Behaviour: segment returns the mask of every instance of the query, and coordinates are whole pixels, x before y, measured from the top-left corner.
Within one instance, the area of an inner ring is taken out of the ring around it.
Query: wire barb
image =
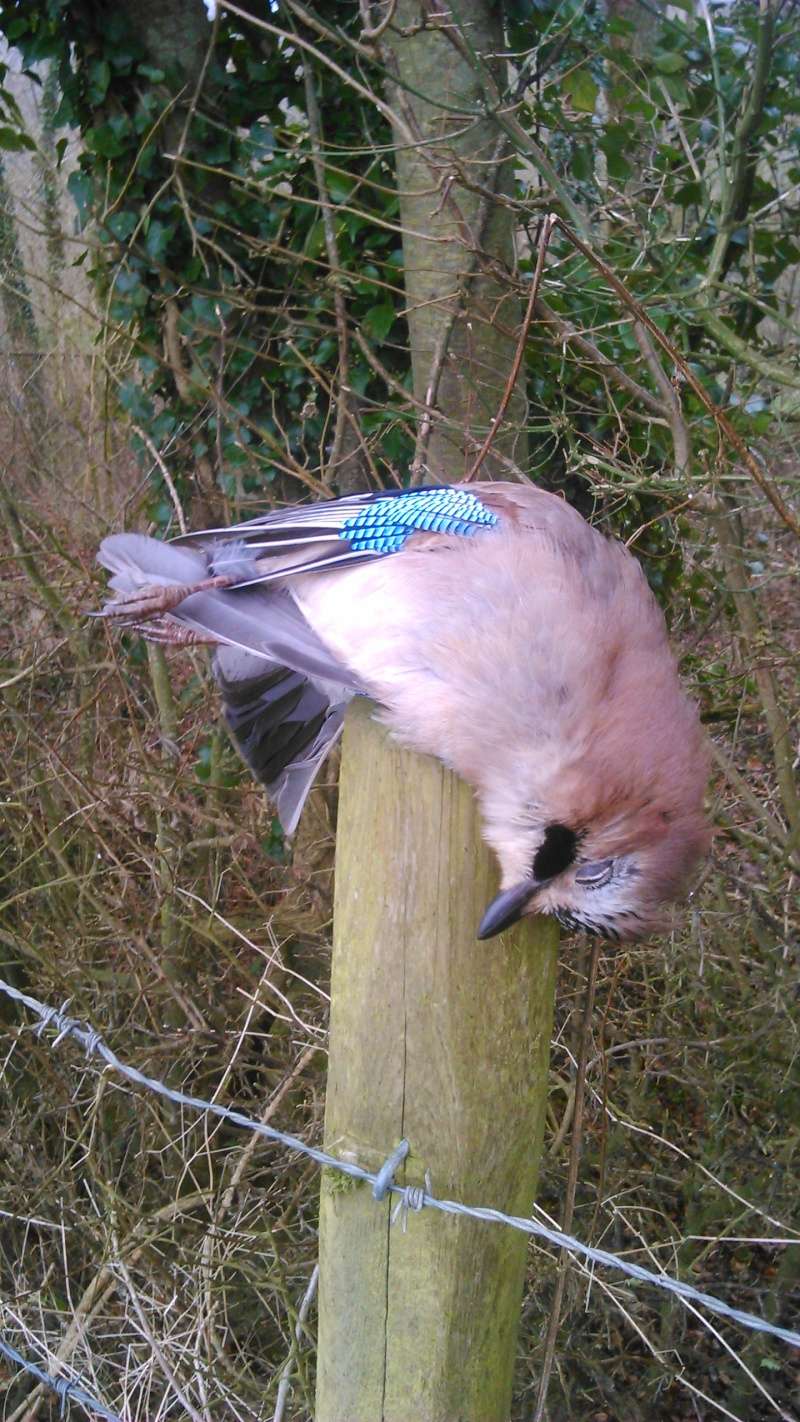
[[[77,1380],[73,1378],[59,1377],[55,1379],[53,1384],[54,1390],[60,1399],[60,1417],[66,1416],[67,1404],[69,1400],[70,1396],[75,1396],[77,1388]]]
[[[432,1189],[430,1171],[425,1171],[425,1186],[413,1185],[407,1186],[403,1189],[391,1215],[391,1222],[394,1225],[400,1217],[402,1233],[406,1233],[409,1211],[419,1213],[429,1201]]]

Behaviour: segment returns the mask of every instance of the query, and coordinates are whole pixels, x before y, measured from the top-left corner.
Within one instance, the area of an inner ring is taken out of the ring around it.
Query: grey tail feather
[[[147,584],[169,584],[194,583],[206,576],[208,563],[206,556],[200,549],[179,547],[144,535],[128,533],[111,535],[103,540],[98,551],[98,561],[113,574],[109,585],[124,593],[130,593]]]
[[[243,759],[274,800],[285,834],[293,833],[315,775],[340,735],[350,694],[344,687],[336,687],[340,700],[331,699],[332,688],[324,687],[286,666],[265,666],[262,660],[222,647],[215,656],[214,673],[222,694],[226,722]]]

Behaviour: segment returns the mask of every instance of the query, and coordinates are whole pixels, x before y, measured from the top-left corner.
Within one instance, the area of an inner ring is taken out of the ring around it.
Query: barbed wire
[[[68,1401],[75,1401],[107,1422],[123,1422],[118,1414],[112,1411],[86,1391],[82,1384],[76,1379],[52,1376],[31,1360],[27,1359],[0,1335],[0,1354],[36,1378],[42,1384],[57,1394],[60,1398],[62,1415]]]
[[[588,1244],[532,1218],[513,1216],[491,1207],[474,1206],[433,1196],[427,1186],[400,1186],[392,1177],[411,1149],[407,1141],[400,1142],[377,1172],[372,1172],[354,1162],[342,1160],[287,1133],[217,1102],[210,1102],[175,1089],[123,1062],[106,1044],[98,1031],[65,1014],[68,1001],[59,1009],[44,1004],[0,979],[0,991],[24,1005],[41,1019],[35,1030],[40,1037],[50,1024],[57,1028],[53,1048],[69,1036],[82,1043],[88,1056],[97,1055],[116,1072],[132,1082],[180,1106],[212,1115],[257,1134],[356,1180],[369,1184],[376,1201],[391,1193],[399,1199],[393,1218],[400,1212],[405,1227],[408,1212],[428,1208],[444,1213],[500,1224],[527,1233],[594,1264],[611,1269],[700,1306],[743,1327],[772,1336],[800,1349],[800,1333],[774,1324],[765,1319],[735,1307],[663,1272],[658,1274],[613,1253]]]

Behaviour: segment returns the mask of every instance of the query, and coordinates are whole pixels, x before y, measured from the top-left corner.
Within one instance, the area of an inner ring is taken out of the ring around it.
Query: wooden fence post
[[[401,750],[374,720],[375,708],[360,700],[350,712],[344,738],[337,846],[331,1032],[326,1115],[326,1149],[376,1168],[404,1135],[412,1150],[398,1183],[421,1183],[428,1168],[434,1194],[519,1214],[529,1213],[535,1189],[545,1112],[557,938],[556,925],[538,918],[489,943],[475,940],[477,924],[496,887],[494,868],[479,838],[478,815],[471,791],[436,761]],[[375,1203],[369,1188],[325,1171],[321,1199],[317,1422],[501,1422],[508,1417],[527,1240],[512,1228],[424,1211],[409,1216],[407,1230],[389,1224],[394,1202]]]

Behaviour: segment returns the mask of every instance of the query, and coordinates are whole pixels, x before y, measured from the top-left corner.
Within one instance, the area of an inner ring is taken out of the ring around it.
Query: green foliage
[[[537,82],[525,86],[521,127],[536,135],[590,224],[592,245],[659,327],[746,440],[766,434],[787,408],[784,383],[800,391],[800,370],[772,367],[774,336],[762,326],[766,315],[792,329],[795,313],[776,284],[781,273],[800,259],[797,192],[788,191],[797,182],[798,28],[796,10],[778,16],[740,4],[715,12],[713,49],[703,15],[641,9],[636,23],[615,16],[606,25],[591,7],[554,5],[544,0],[515,14],[509,39],[512,51],[526,53]],[[706,462],[716,457],[718,435],[713,420],[675,371],[696,459],[687,470],[677,470],[669,422],[643,419],[637,401],[598,381],[597,368],[556,353],[546,329],[530,343],[527,353],[540,438],[534,440],[536,476],[558,482],[575,498],[590,451],[592,493],[626,534],[683,500],[705,477]],[[571,327],[590,335],[610,365],[654,390],[624,303],[599,272],[562,239],[550,248],[558,260],[558,279],[542,289],[549,303]],[[636,545],[660,560],[648,570],[653,581],[663,586],[674,536],[670,524],[656,522]],[[623,524],[615,511],[624,498]],[[673,559],[671,581],[680,567]]]
[[[36,145],[26,130],[17,101],[5,82],[9,72],[8,64],[0,63],[0,151],[18,152],[24,150],[34,150]]]
[[[59,64],[63,95],[58,121],[80,129],[84,149],[68,184],[82,228],[91,234],[94,247],[90,273],[103,294],[110,325],[133,342],[137,375],[124,377],[118,393],[122,406],[149,436],[168,449],[180,492],[192,494],[191,473],[199,457],[211,465],[210,482],[232,499],[263,492],[280,473],[307,467],[309,449],[320,449],[329,435],[323,408],[309,412],[318,380],[334,380],[338,359],[331,286],[318,281],[326,243],[309,156],[310,143],[300,78],[278,48],[229,20],[220,23],[197,105],[182,101],[188,75],[177,60],[157,68],[126,7],[85,9],[50,3],[7,6],[0,19],[29,63],[49,57]],[[396,198],[386,185],[386,164],[364,149],[363,156],[328,174],[342,282],[347,284],[350,318],[378,348],[398,321],[391,297],[392,253],[398,239],[385,223],[396,215]],[[328,142],[337,150],[363,147],[363,114],[344,103],[323,71],[318,80]],[[375,376],[354,353],[348,378],[352,389],[367,398]],[[163,360],[166,311],[174,315],[174,338]],[[388,132],[372,117],[373,136],[385,142]],[[159,519],[160,491],[157,483],[151,513]],[[407,357],[388,360],[403,376]],[[358,190],[357,210],[348,200]]]
[[[35,349],[37,342],[37,334],[29,287],[18,243],[14,214],[14,206],[2,162],[0,160],[0,293],[6,328],[13,343]]]

